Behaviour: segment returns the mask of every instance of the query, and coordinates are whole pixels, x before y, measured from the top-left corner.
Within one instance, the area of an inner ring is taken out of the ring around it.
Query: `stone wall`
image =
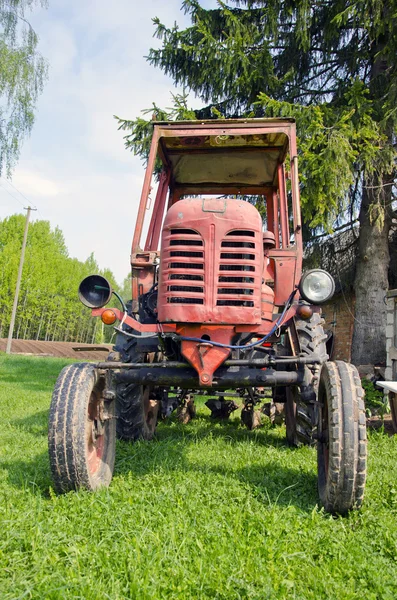
[[[325,320],[324,329],[333,333],[334,337],[334,341],[332,354],[330,358],[333,360],[342,360],[347,362],[351,362],[351,350],[354,320],[354,297],[350,291],[343,294],[337,294],[327,303],[322,308],[322,315]]]
[[[390,290],[387,295],[387,313],[386,336],[386,344],[387,360],[385,376],[386,381],[397,381],[397,290]]]

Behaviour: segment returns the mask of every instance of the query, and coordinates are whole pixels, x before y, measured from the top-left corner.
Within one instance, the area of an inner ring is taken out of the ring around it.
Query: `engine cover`
[[[186,199],[176,202],[169,210],[165,218],[162,235],[158,299],[158,318],[160,322],[223,324],[261,324],[261,292],[264,257],[263,253],[262,218],[254,206],[243,200],[211,199]]]

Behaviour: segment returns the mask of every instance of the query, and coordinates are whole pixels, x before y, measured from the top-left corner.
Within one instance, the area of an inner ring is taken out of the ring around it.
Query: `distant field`
[[[285,443],[285,428],[268,426],[251,433],[241,427],[237,415],[226,425],[213,424],[201,402],[197,420],[183,427],[174,422],[160,425],[155,442],[118,443],[115,476],[110,488],[96,493],[78,492],[58,497],[52,492],[47,450],[47,418],[52,389],[60,369],[70,360],[1,355],[0,363],[0,599],[137,599],[312,600],[373,600],[397,598],[397,436],[389,437],[380,430],[369,434],[369,476],[363,509],[345,518],[331,518],[317,504],[315,449],[289,449]]]
[[[18,339],[12,341],[12,352],[16,354],[25,354],[40,355],[67,358],[74,358],[77,360],[95,360],[100,361],[105,360],[108,352],[112,346],[108,344],[83,344],[72,342],[42,341]],[[0,338],[0,352],[5,352],[7,341],[5,338]]]

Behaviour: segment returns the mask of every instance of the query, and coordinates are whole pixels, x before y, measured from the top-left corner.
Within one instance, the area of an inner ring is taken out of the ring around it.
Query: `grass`
[[[267,427],[252,433],[240,427],[237,415],[226,426],[210,422],[207,410],[201,405],[198,419],[184,427],[173,422],[160,425],[155,442],[118,443],[115,474],[111,487],[94,494],[82,491],[57,497],[52,491],[47,451],[47,418],[52,388],[65,360],[0,355],[0,599],[44,599],[82,598],[87,599],[270,599],[309,600],[330,599],[391,600],[397,598],[397,436],[387,437],[382,431],[369,434],[369,472],[364,508],[344,518],[329,517],[317,504],[315,450],[311,448],[289,449],[285,443],[284,427]]]

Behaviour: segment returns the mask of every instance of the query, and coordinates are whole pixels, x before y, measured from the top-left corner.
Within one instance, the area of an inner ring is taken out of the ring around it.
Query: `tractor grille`
[[[262,219],[256,209],[247,202],[233,199],[215,199],[187,198],[176,201],[169,209],[164,221],[161,243],[158,294],[158,319],[160,323],[177,323],[184,326],[195,324],[235,326],[256,325],[261,323],[261,294],[264,258],[263,249]]]
[[[171,229],[168,247],[165,249],[170,260],[167,271],[166,280],[166,301],[168,304],[189,305],[204,305],[204,246],[203,241],[199,233],[192,229],[180,229]]]
[[[252,298],[254,291],[255,276],[258,277],[256,270],[258,251],[256,247],[256,242],[251,239],[255,237],[255,232],[250,230],[234,230],[225,235],[228,239],[222,240],[219,264],[218,284],[223,284],[217,288],[216,306],[254,307],[254,302]],[[254,276],[244,276],[244,271]],[[228,271],[228,275],[223,274]]]

